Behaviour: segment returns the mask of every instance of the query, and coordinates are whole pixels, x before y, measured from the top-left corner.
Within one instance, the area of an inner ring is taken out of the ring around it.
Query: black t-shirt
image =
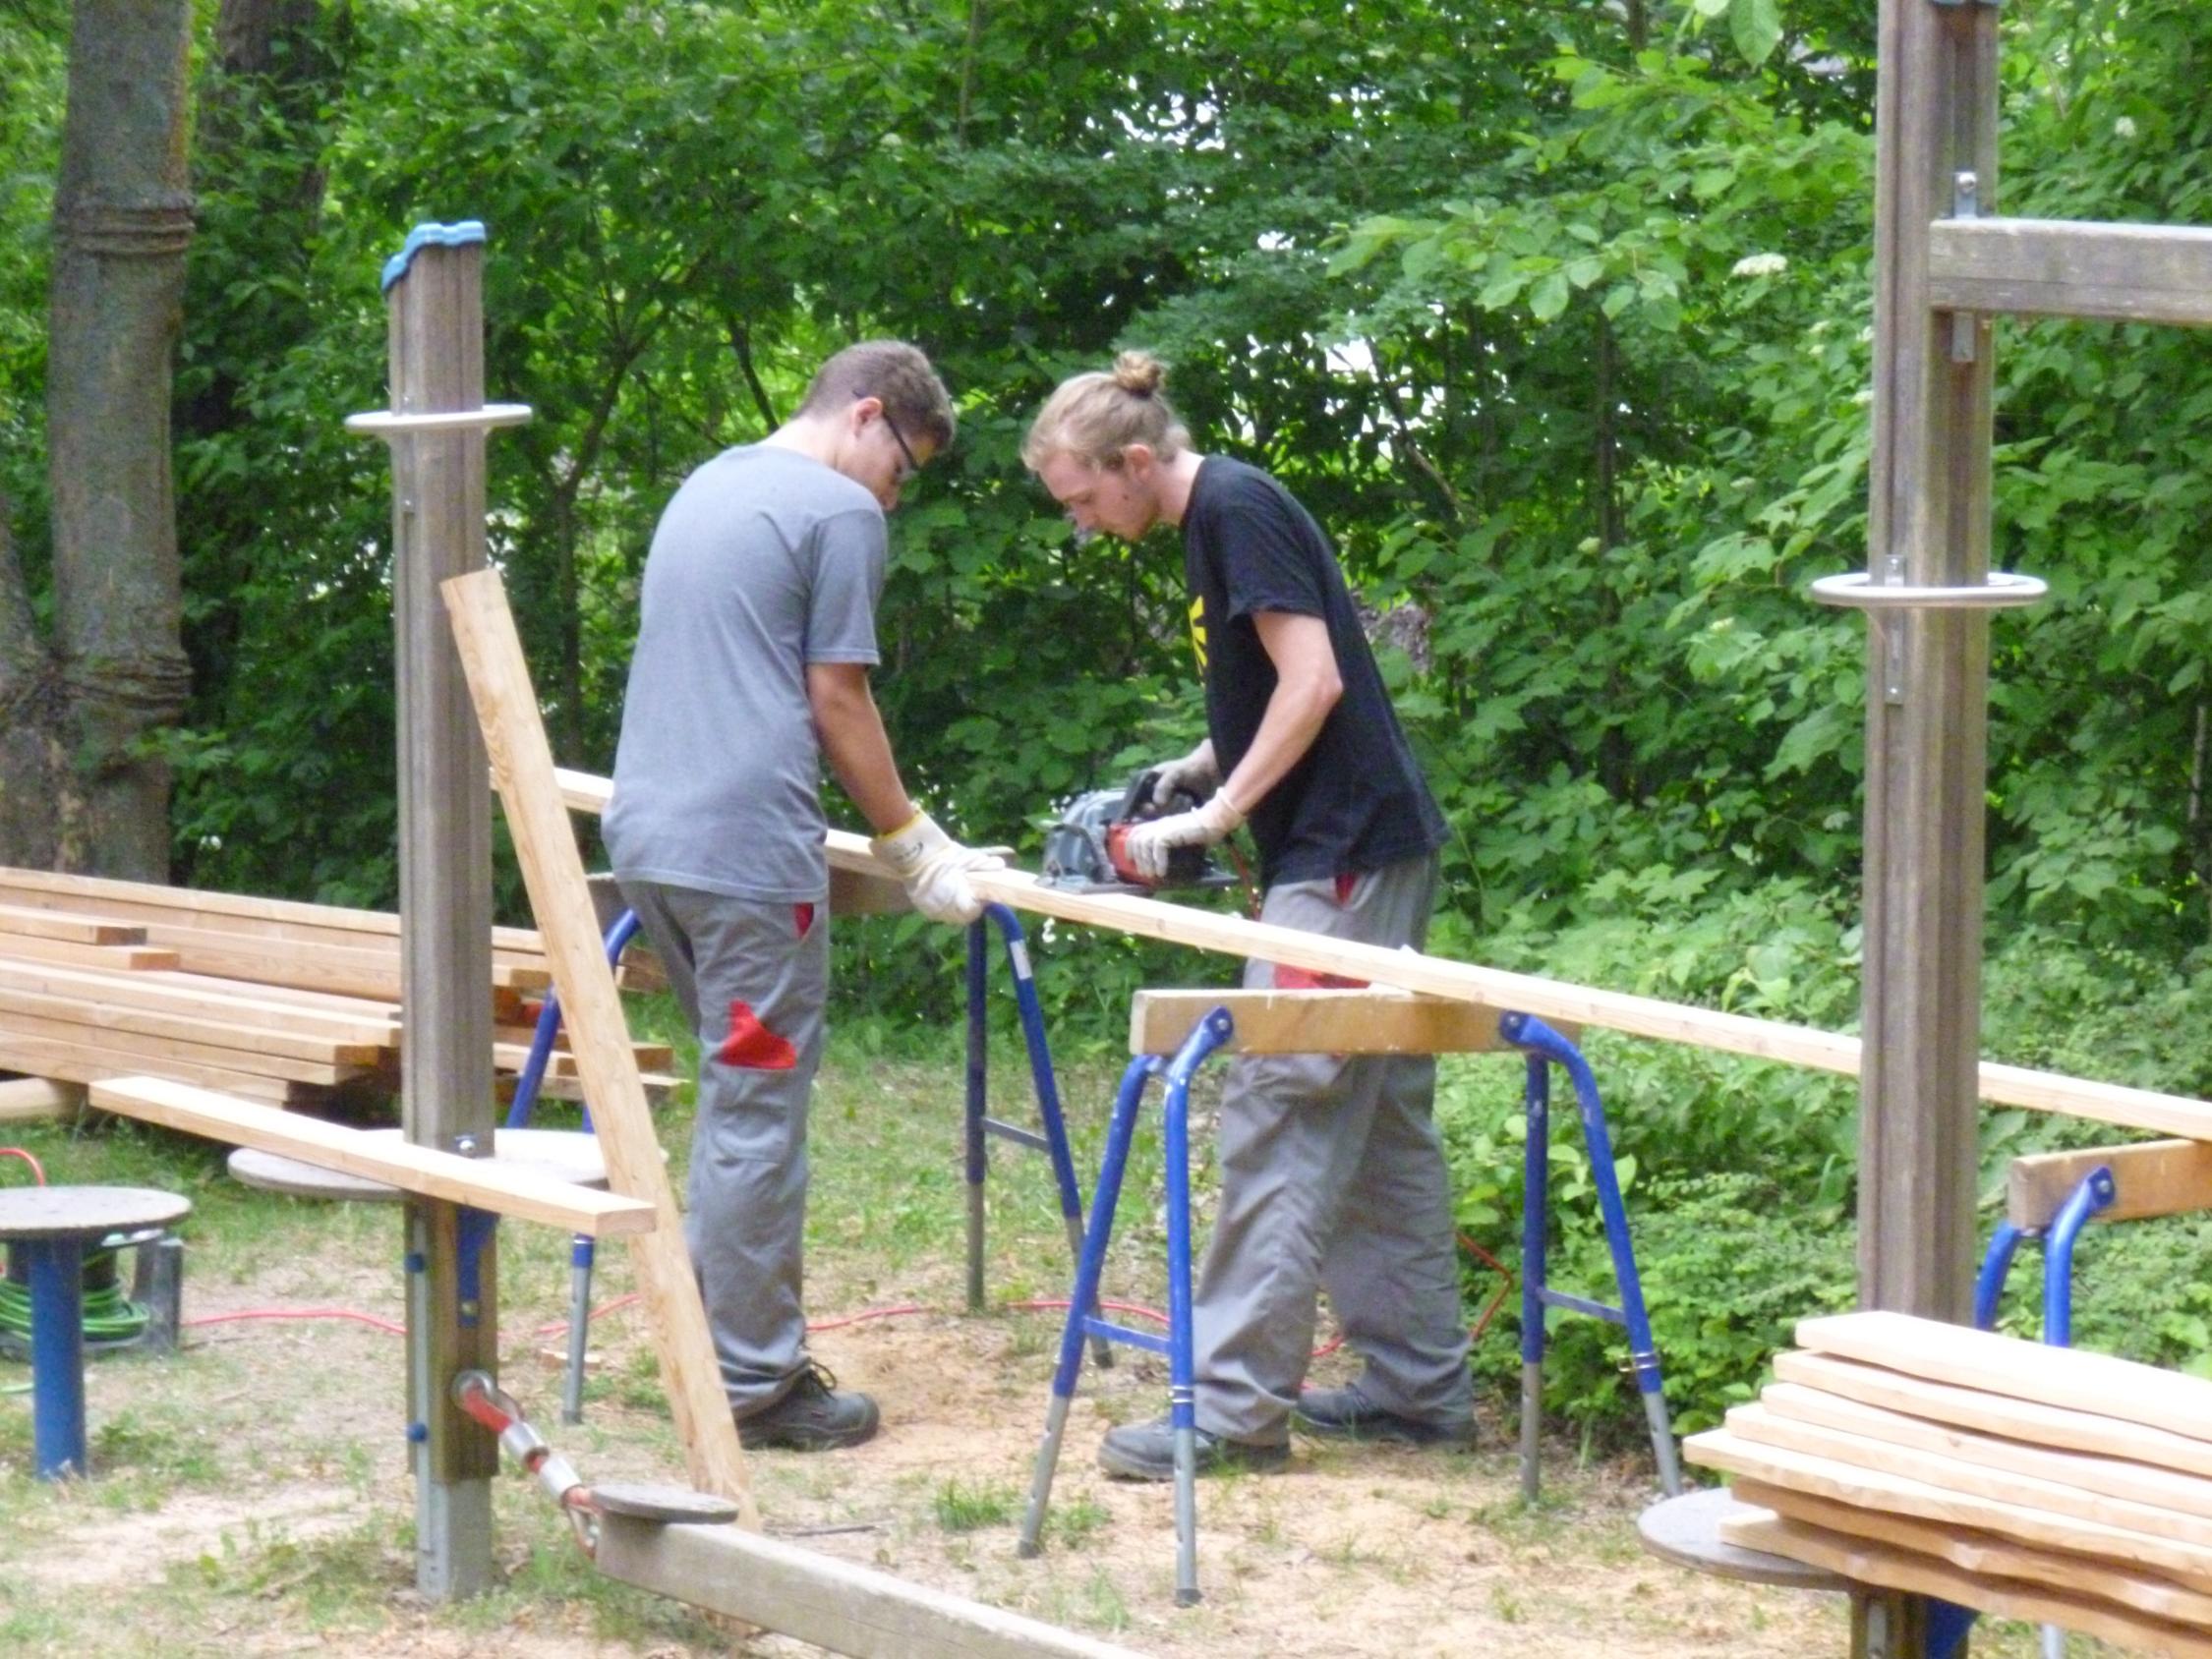
[[[1269,474],[1232,459],[1212,455],[1201,462],[1182,522],[1193,639],[1204,680],[1210,733],[1222,776],[1227,777],[1250,748],[1278,678],[1252,619],[1265,611],[1319,617],[1326,625],[1344,690],[1308,752],[1251,812],[1249,826],[1261,854],[1264,884],[1374,871],[1441,845],[1445,826],[1395,716],[1330,543],[1310,513]]]

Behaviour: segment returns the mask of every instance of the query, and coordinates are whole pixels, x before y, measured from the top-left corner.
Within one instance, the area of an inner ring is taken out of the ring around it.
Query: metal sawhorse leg
[[[571,1287],[561,1420],[574,1425],[582,1422],[582,1394],[587,1346],[591,1287],[595,1263],[595,1244],[591,1235],[579,1234],[572,1236],[570,1262]],[[517,1129],[528,1127],[561,1021],[557,992],[549,991],[542,1005],[528,1054],[504,1126]],[[625,907],[609,928],[604,941],[607,959],[612,967],[641,927],[635,912]],[[589,1102],[582,1103],[583,1131],[592,1132]]]
[[[1592,1070],[1576,1045],[1536,1017],[1516,1012],[1500,1015],[1497,1028],[1506,1041],[1527,1052],[1525,1176],[1523,1226],[1522,1380],[1520,1439],[1521,1487],[1524,1501],[1535,1502],[1541,1486],[1539,1452],[1546,1309],[1557,1307],[1624,1326],[1630,1342],[1631,1361],[1646,1412],[1662,1490],[1671,1497],[1682,1492],[1679,1464],[1609,1140],[1602,1105]],[[1621,1303],[1610,1306],[1549,1288],[1545,1276],[1548,1204],[1549,1064],[1564,1067],[1573,1084]]]
[[[1023,929],[1013,909],[992,902],[968,929],[966,952],[965,1176],[967,1187],[966,1239],[966,1291],[968,1312],[980,1313],[984,1304],[985,1183],[988,1171],[987,1140],[992,1134],[1049,1155],[1073,1260],[1080,1258],[1084,1233],[1082,1206]],[[987,1116],[987,1068],[988,943],[986,920],[1001,932],[1013,979],[1042,1129],[1039,1133]],[[1102,1339],[1093,1343],[1093,1360],[1103,1368],[1112,1364],[1111,1346]]]
[[[1200,1598],[1196,1575],[1195,1443],[1188,1115],[1190,1078],[1204,1059],[1232,1038],[1235,1027],[1225,1007],[1204,1015],[1164,1068],[1157,1057],[1141,1056],[1129,1062],[1117,1094],[1088,1226],[1085,1230],[1019,1548],[1024,1558],[1037,1555],[1062,1441],[1081,1363],[1084,1338],[1124,1343],[1167,1355],[1170,1369],[1170,1421],[1174,1442],[1178,1606],[1194,1605]],[[1167,1203],[1169,1330],[1166,1339],[1108,1321],[1093,1311],[1136,1118],[1147,1079],[1165,1071],[1163,1157]]]
[[[2019,1243],[2023,1238],[2041,1237],[2045,1252],[2043,1342],[2051,1345],[2070,1346],[2073,1251],[2080,1231],[2092,1217],[2113,1206],[2118,1187],[2111,1167],[2099,1165],[2080,1180],[2046,1228],[2021,1228],[2008,1218],[1999,1223],[1974,1285],[1974,1323],[1979,1330],[1995,1330],[2001,1296]],[[1959,1616],[1957,1632],[1946,1646],[1930,1645],[1931,1659],[1947,1659],[1976,1616],[1969,1609],[1950,1609]],[[2066,1633],[2057,1626],[2042,1627],[2042,1650],[2047,1659],[2063,1659]]]

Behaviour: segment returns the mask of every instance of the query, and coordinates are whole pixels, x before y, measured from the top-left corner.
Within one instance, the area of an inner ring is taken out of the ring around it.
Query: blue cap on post
[[[409,234],[400,252],[386,261],[381,271],[381,291],[386,292],[404,276],[415,254],[425,246],[453,247],[484,243],[487,237],[482,221],[465,220],[449,224],[428,222],[417,225]]]

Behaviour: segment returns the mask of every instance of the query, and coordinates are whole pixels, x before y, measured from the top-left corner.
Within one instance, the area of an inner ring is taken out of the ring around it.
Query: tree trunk
[[[0,735],[9,763],[0,814],[0,856],[66,869],[164,880],[169,867],[168,768],[140,741],[178,717],[190,683],[180,640],[181,601],[169,453],[170,372],[192,219],[185,165],[190,0],[78,0],[74,15],[51,267],[47,417],[53,534],[54,640],[41,645],[26,610],[20,570],[0,552]]]
[[[57,828],[57,798],[53,785],[61,761],[57,661],[37,634],[31,602],[11,543],[11,504],[0,496],[0,861],[44,867],[53,864]]]

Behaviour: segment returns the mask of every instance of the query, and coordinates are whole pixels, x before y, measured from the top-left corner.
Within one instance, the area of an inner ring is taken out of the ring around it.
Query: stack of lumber
[[[0,1070],[79,1086],[124,1074],[152,1075],[278,1105],[305,1105],[341,1084],[395,1089],[402,1033],[398,917],[392,914],[0,867]],[[536,932],[503,928],[494,930],[495,1070],[512,1074],[526,1059],[535,1010],[527,1000],[552,984]],[[557,1048],[547,1075],[547,1094],[574,1093],[574,1057]],[[666,1047],[638,1045],[639,1066],[659,1072],[673,1058]]]
[[[1723,1541],[1796,1559],[1869,1584],[1935,1596],[2010,1617],[2063,1626],[2142,1652],[2212,1656],[2212,1382],[2089,1352],[2052,1347],[1902,1315],[1873,1312],[1805,1320],[1757,1403],[1730,1410],[1724,1427],[1686,1442],[1689,1459],[1729,1472],[1734,1495],[1757,1509],[1722,1524]]]

